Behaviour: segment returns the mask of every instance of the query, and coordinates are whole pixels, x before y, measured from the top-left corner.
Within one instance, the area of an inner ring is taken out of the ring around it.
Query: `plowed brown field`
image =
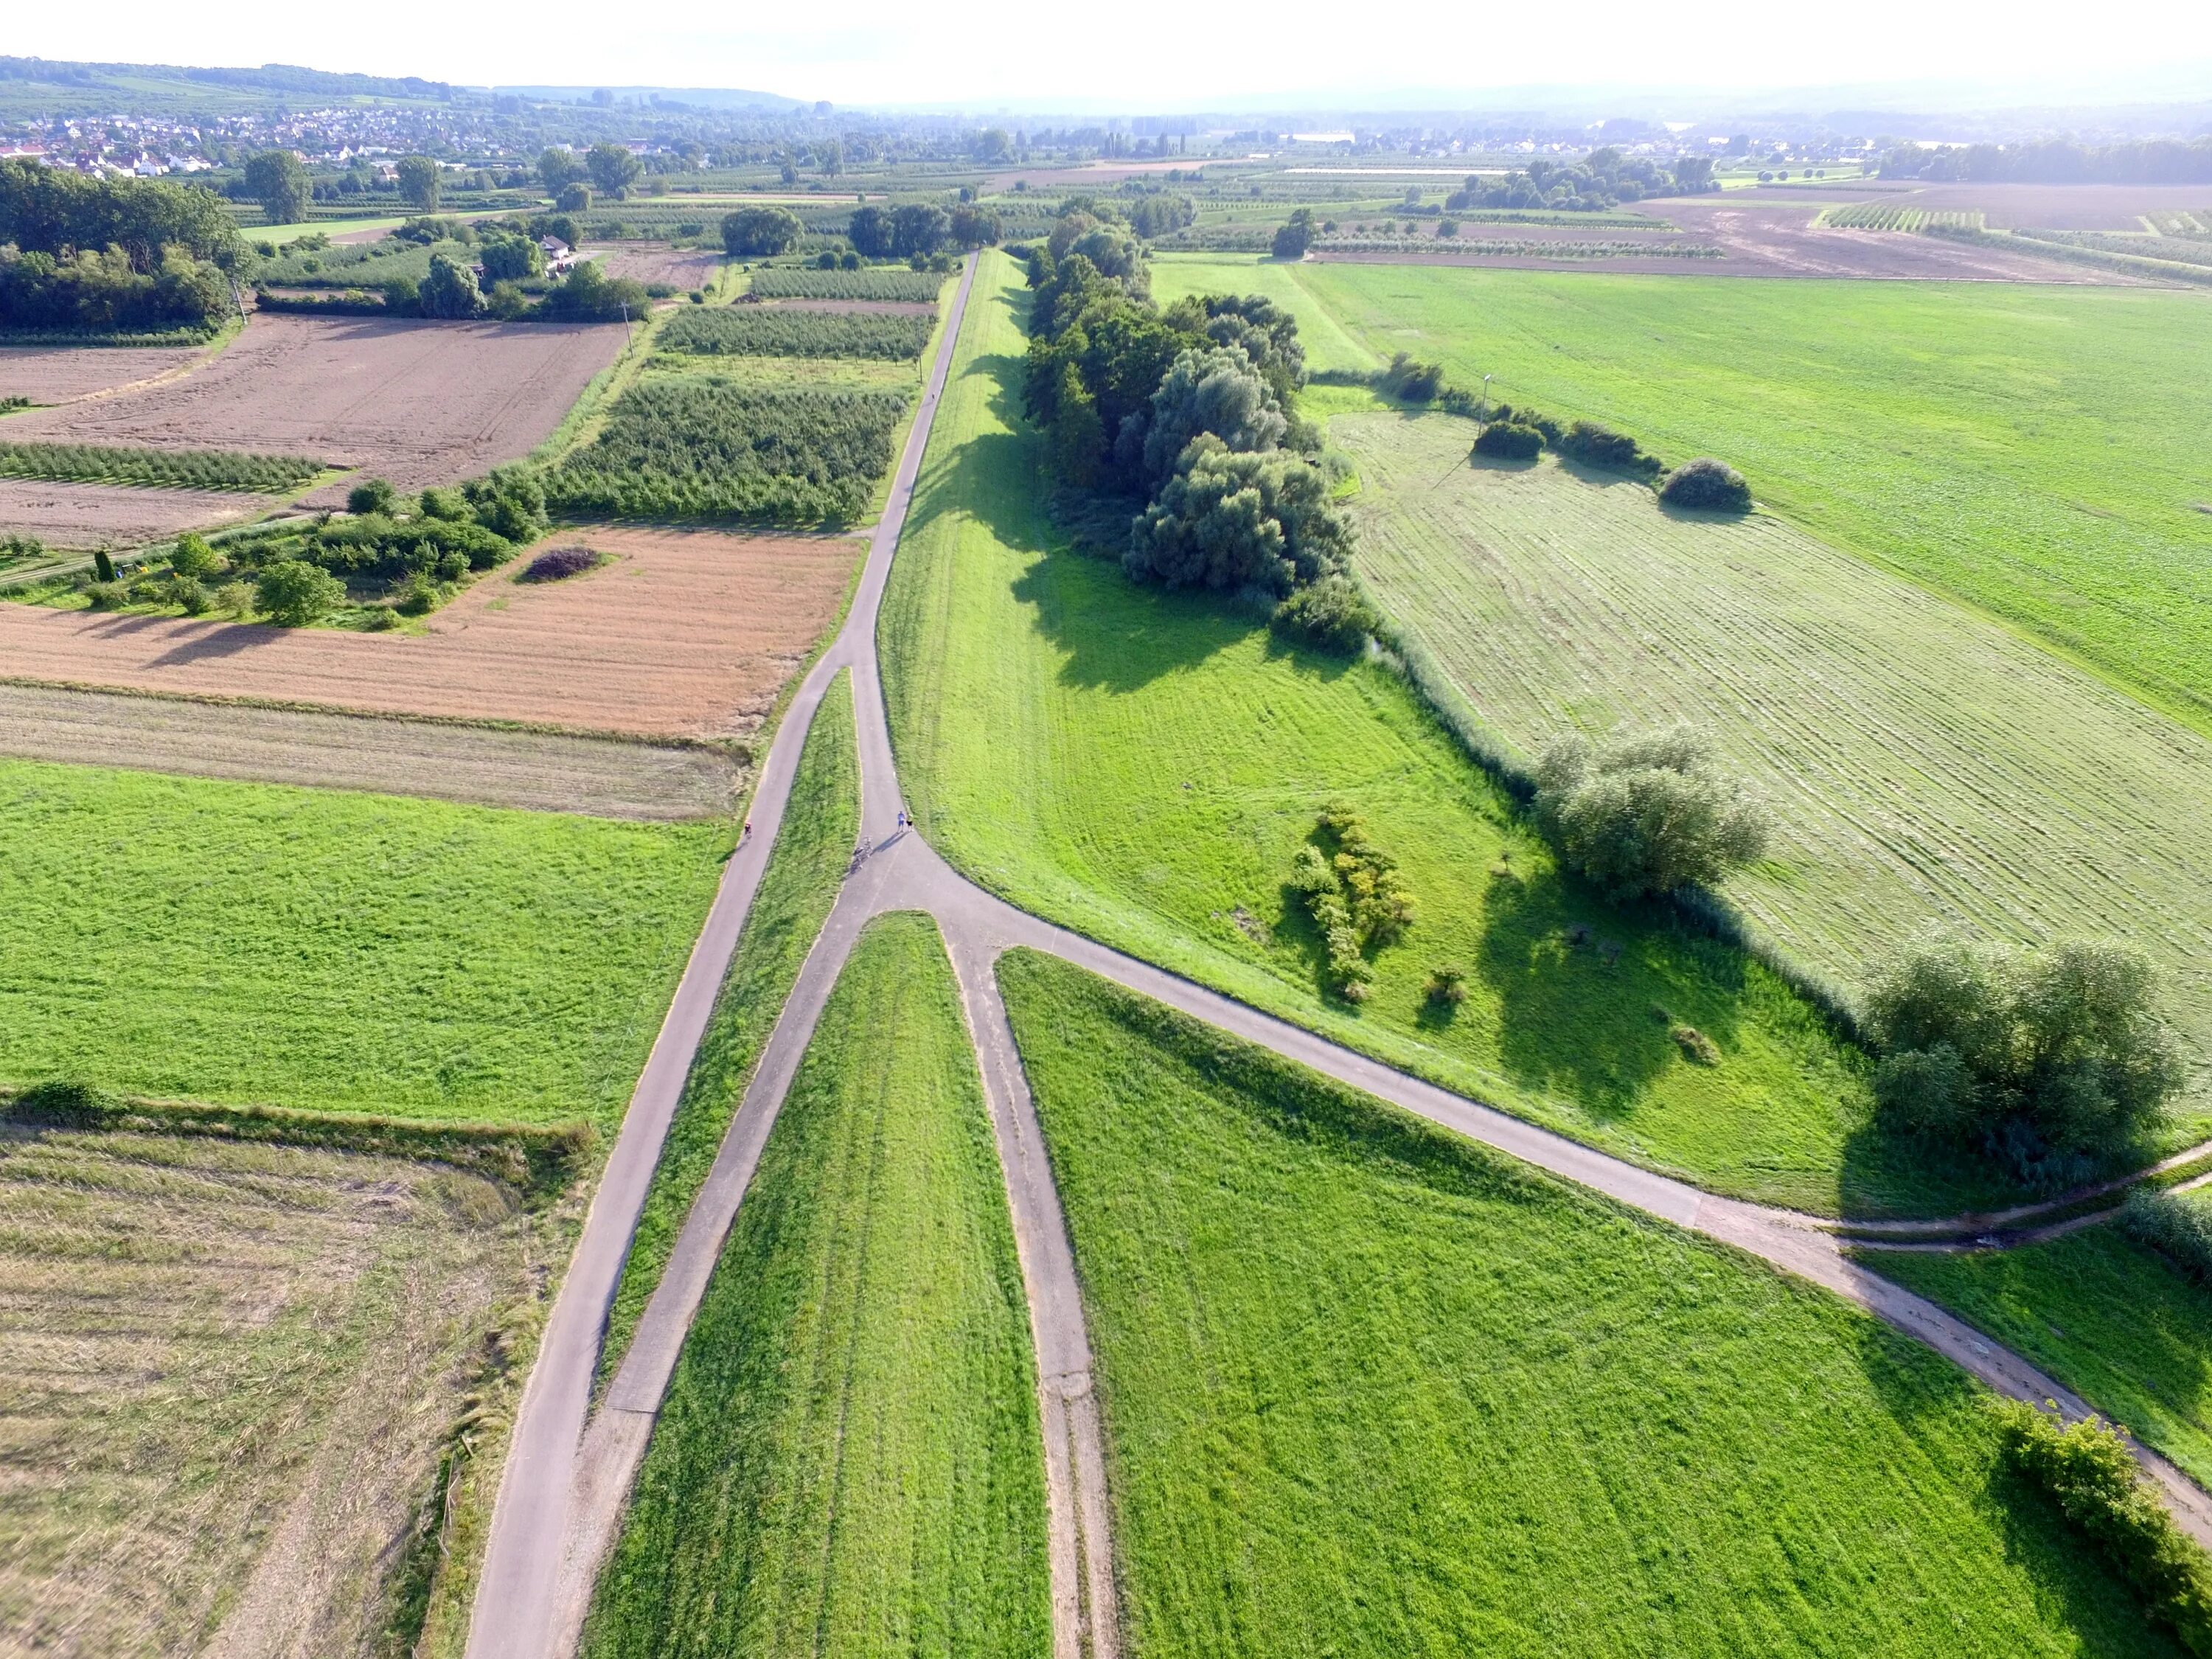
[[[596,373],[611,364],[624,343],[624,331],[615,325],[451,324],[261,313],[221,356],[188,375],[106,398],[9,418],[4,433],[11,441],[58,441],[297,454],[381,474],[404,490],[458,481],[527,453],[549,435]],[[342,503],[346,485],[338,483],[309,499],[317,504]]]
[[[707,286],[713,282],[721,264],[722,255],[710,251],[676,248],[662,244],[626,244],[587,250],[610,276],[630,278],[648,284],[663,283],[684,290]]]
[[[712,532],[608,529],[558,535],[616,556],[612,562],[583,576],[542,585],[514,580],[526,557],[483,580],[430,620],[428,635],[378,635],[62,611],[0,603],[0,665],[14,678],[318,704],[354,709],[528,721],[589,731],[744,738],[757,731],[783,684],[836,616],[862,544],[838,538],[753,538]]]
[[[0,346],[0,398],[21,395],[40,404],[59,404],[100,392],[152,379],[191,362],[204,348],[103,348]]]
[[[266,505],[265,500],[237,493],[157,489],[0,478],[0,532],[26,533],[57,548],[83,549],[125,546],[190,528],[203,529],[240,520]]]

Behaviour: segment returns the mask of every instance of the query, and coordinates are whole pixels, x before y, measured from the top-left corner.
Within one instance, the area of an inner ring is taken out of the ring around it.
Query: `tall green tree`
[[[584,158],[593,184],[605,196],[620,196],[641,175],[642,161],[623,145],[604,142],[593,145]]]
[[[565,148],[549,147],[542,152],[538,162],[538,173],[549,197],[558,198],[568,186],[588,178],[588,170],[576,153]]]
[[[397,167],[397,179],[400,196],[408,204],[424,211],[434,211],[438,206],[442,184],[442,169],[434,159],[424,155],[410,155],[401,159]]]
[[[290,224],[303,222],[312,197],[312,185],[307,171],[296,155],[289,149],[273,149],[253,155],[244,166],[244,182],[250,194],[260,204],[270,224]]]
[[[770,257],[785,252],[796,244],[804,230],[802,221],[786,209],[749,206],[729,214],[721,221],[721,232],[726,252],[732,258],[749,258]]]

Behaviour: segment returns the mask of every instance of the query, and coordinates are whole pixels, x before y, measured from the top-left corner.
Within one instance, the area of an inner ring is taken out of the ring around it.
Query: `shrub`
[[[1501,402],[1488,411],[1488,420],[1492,422],[1519,425],[1536,430],[1547,443],[1556,450],[1561,447],[1567,429],[1555,418],[1541,410]]]
[[[1565,457],[1589,466],[1656,477],[1662,466],[1657,459],[1642,451],[1634,439],[1594,422],[1577,420],[1553,445]]]
[[[1614,741],[1598,750],[1579,737],[1560,738],[1546,749],[1537,769],[1536,815],[1566,863],[1620,899],[1715,884],[1729,871],[1763,855],[1770,830],[1764,809],[1736,784],[1711,769],[1705,738],[1685,723],[1653,735]]]
[[[471,512],[464,492],[456,487],[430,487],[422,490],[419,498],[419,509],[422,516],[437,520],[453,522],[467,521],[471,517]]]
[[[349,513],[359,515],[375,514],[389,516],[396,510],[398,495],[393,485],[381,478],[370,478],[353,486],[348,493],[347,506]]]
[[[170,559],[171,568],[180,578],[203,580],[216,573],[221,565],[221,560],[204,538],[193,532],[185,532],[178,538]]]
[[[1346,805],[1334,802],[1316,815],[1317,843],[1301,848],[1294,859],[1291,884],[1302,896],[1325,944],[1330,982],[1339,995],[1354,1003],[1364,1000],[1373,975],[1364,951],[1392,944],[1414,922],[1414,904],[1398,879],[1394,861],[1369,837],[1363,818]]]
[[[1441,1007],[1455,1007],[1464,1002],[1468,995],[1466,969],[1455,964],[1444,964],[1432,969],[1425,988],[1426,1000],[1431,1004]]]
[[[2120,1226],[2130,1237],[2162,1255],[2197,1281],[2212,1287],[2212,1200],[2194,1201],[2176,1194],[2142,1190],[2131,1196],[2120,1212]]]
[[[394,592],[393,609],[405,616],[422,616],[435,608],[440,597],[436,585],[426,574],[417,572],[406,577]]]
[[[235,580],[226,584],[216,592],[215,600],[217,608],[230,615],[241,617],[249,614],[253,603],[254,591],[252,586],[243,580]]]
[[[188,617],[202,616],[211,607],[212,599],[204,584],[193,577],[180,574],[174,577],[170,583],[168,598],[171,603],[178,605]]]
[[[1875,1077],[1875,1095],[1886,1116],[1906,1131],[1977,1146],[2029,1185],[2054,1188],[2087,1177],[2102,1158],[2132,1144],[2158,1120],[2184,1078],[2178,1054],[2154,1012],[2154,981],[2147,959],[2132,948],[2070,940],[2036,951],[1932,933],[1921,935],[1876,970],[1865,994],[1865,1028],[1883,1056]]]
[[[1352,580],[1343,574],[1333,574],[1296,591],[1274,609],[1270,623],[1276,634],[1321,648],[1347,655],[1358,653],[1370,638],[1380,631],[1380,620]]]
[[[1543,447],[1543,434],[1532,427],[1493,421],[1480,429],[1471,452],[1475,455],[1504,459],[1523,460],[1534,459]]]
[[[123,584],[111,580],[95,580],[85,587],[89,609],[95,611],[111,611],[119,610],[128,602]]]
[[[1659,488],[1659,496],[1668,505],[1685,509],[1734,513],[1747,513],[1753,506],[1751,493],[1741,474],[1715,458],[1695,458],[1668,473]]]
[[[261,572],[254,586],[254,602],[259,611],[273,622],[284,626],[306,626],[321,618],[346,599],[343,584],[324,569],[301,560],[287,560],[269,566]]]
[[[1695,1027],[1679,1023],[1670,1023],[1669,1036],[1686,1060],[1694,1064],[1707,1066],[1718,1066],[1722,1058],[1719,1048],[1711,1037]]]
[[[506,544],[524,544],[544,533],[549,524],[547,495],[537,474],[526,465],[513,465],[495,468],[489,475],[463,486],[463,498],[480,528]],[[479,538],[460,538],[459,544],[470,554],[472,568],[488,568],[512,550],[508,547],[488,545]]]
[[[572,546],[551,550],[537,556],[516,580],[532,582],[540,582],[561,580],[590,571],[600,562],[601,556],[591,549],[581,546]]]
[[[1427,403],[1434,400],[1443,389],[1444,371],[1441,364],[1419,362],[1403,351],[1395,354],[1389,366],[1382,371],[1376,384],[1385,393],[1410,402]]]
[[[2212,1555],[2181,1531],[2149,1487],[2124,1437],[2098,1418],[2064,1426],[2052,1415],[2021,1401],[1996,1401],[2002,1455],[2008,1466],[2055,1502],[2062,1515],[2090,1541],[2133,1588],[2153,1618],[2174,1631],[2185,1650],[2212,1657]]]

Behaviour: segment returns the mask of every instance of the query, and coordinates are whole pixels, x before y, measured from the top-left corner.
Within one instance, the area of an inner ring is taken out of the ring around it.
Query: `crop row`
[[[1919,231],[1933,226],[1980,227],[1984,217],[1979,210],[1932,210],[1876,202],[1863,202],[1826,209],[1816,222],[1823,227],[1882,230]]]
[[[935,302],[945,279],[939,275],[892,267],[866,267],[855,270],[830,271],[787,267],[767,267],[752,273],[750,292],[762,299],[799,298],[914,302]]]
[[[2085,248],[2126,256],[2159,259],[2203,266],[2212,266],[2212,239],[2131,234],[2037,229],[2021,229],[2014,234],[2037,241]]]
[[[281,493],[307,481],[323,470],[321,463],[306,458],[222,451],[176,451],[72,444],[0,443],[0,477],[256,492]]]
[[[705,309],[695,307],[678,312],[662,331],[659,343],[667,349],[702,355],[915,360],[921,356],[935,325],[929,315],[763,310],[757,307]]]
[[[2212,207],[2193,212],[2186,211],[2156,212],[2147,216],[2147,222],[2155,232],[2166,236],[2203,237],[2212,236]]]

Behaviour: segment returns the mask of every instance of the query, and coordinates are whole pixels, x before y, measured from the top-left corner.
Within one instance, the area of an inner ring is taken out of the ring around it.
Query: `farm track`
[[[847,957],[868,920],[890,910],[922,910],[935,918],[953,960],[993,1118],[1030,1304],[1045,1433],[1055,1659],[1118,1656],[1121,1635],[1104,1475],[1103,1441],[1072,1247],[992,964],[1008,948],[1043,951],[1648,1215],[1737,1248],[1844,1297],[1945,1355],[1996,1392],[2087,1416],[2087,1403],[1942,1309],[1857,1265],[1837,1235],[1812,1218],[1708,1194],[1420,1080],[1007,904],[968,881],[901,820],[904,815],[876,656],[876,617],[975,279],[970,258],[847,623],[802,685],[769,754],[753,807],[757,832],[734,856],[624,1123],[559,1295],[516,1423],[475,1607],[468,1651],[473,1659],[544,1659],[573,1652],[684,1342],[788,1088]],[[861,770],[861,842],[838,901],[781,1013],[719,1154],[599,1412],[588,1413],[599,1335],[672,1114],[775,836],[808,727],[831,678],[851,668]],[[2167,1462],[2140,1448],[2137,1454],[2192,1535],[2212,1543],[2212,1499]]]

